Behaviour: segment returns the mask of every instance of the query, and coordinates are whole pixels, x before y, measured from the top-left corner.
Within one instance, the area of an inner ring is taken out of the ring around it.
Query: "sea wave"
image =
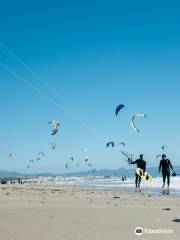
[[[98,187],[108,189],[119,189],[119,191],[122,187],[123,189],[128,188],[134,188],[135,182],[135,178],[133,177],[129,178],[128,176],[127,180],[123,181],[121,177],[100,177],[96,176],[90,177],[66,177],[58,176],[60,177],[55,177],[41,178],[41,182],[51,183],[52,184],[71,185],[75,185],[91,187]],[[162,183],[162,178],[160,177],[156,177],[150,182],[142,180],[141,184],[141,188],[148,189],[161,189]],[[171,182],[170,186],[171,190],[172,190],[178,194],[180,194],[180,177],[178,176],[176,177],[171,177]]]

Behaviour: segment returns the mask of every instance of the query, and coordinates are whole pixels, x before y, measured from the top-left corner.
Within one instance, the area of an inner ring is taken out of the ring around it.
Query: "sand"
[[[145,191],[140,193],[130,192],[114,192],[85,187],[37,184],[26,184],[22,185],[0,185],[0,240],[88,240],[137,239],[164,239],[171,240],[180,238],[180,223],[172,221],[176,218],[180,218],[180,199],[169,196],[154,196],[150,195]],[[150,233],[140,236],[136,236],[134,232],[137,226],[151,230],[162,229],[171,230],[171,233]],[[167,208],[171,210],[162,210]]]

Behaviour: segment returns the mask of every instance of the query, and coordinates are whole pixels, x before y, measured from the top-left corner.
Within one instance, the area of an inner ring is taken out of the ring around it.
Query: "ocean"
[[[76,186],[93,187],[106,190],[121,191],[134,191],[135,189],[135,178],[133,177],[129,178],[129,176],[126,181],[122,181],[122,177],[102,177],[98,176],[94,177],[95,176],[83,177],[64,177],[61,176],[57,177],[41,177],[39,181],[44,182],[51,184],[72,185]],[[141,185],[141,189],[149,193],[158,195],[162,194],[160,193],[162,185],[162,178],[160,177],[156,177],[150,182],[142,180]],[[175,176],[177,177],[171,177],[170,191],[170,195],[176,196],[180,196],[180,176]]]

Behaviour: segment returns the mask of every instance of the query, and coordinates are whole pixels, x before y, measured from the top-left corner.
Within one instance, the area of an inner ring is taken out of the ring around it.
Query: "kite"
[[[50,135],[55,135],[58,131],[60,127],[60,123],[57,121],[53,120],[48,122],[50,124],[52,124],[52,134]]]
[[[156,157],[156,160],[158,160],[158,158],[162,157],[161,153],[160,155],[159,153]]]
[[[65,167],[66,165],[66,169],[69,169],[69,163],[66,163]]]
[[[124,104],[123,104],[119,104],[121,105],[118,105],[115,111],[116,117],[118,114],[125,106]]]
[[[12,152],[12,153],[9,154],[10,159],[11,158],[15,156],[16,154]]]
[[[119,143],[119,145],[123,145],[125,148],[126,144],[124,142],[120,142],[122,143]]]
[[[108,142],[106,146],[107,148],[111,145],[113,148],[115,145],[115,143],[113,142]]]
[[[140,130],[136,127],[135,120],[137,117],[142,117],[146,118],[147,117],[146,114],[142,113],[137,113],[132,117],[131,124],[132,128],[137,132],[140,132]]]
[[[38,155],[41,155],[43,158],[45,155],[45,153],[43,152],[39,152]]]
[[[53,151],[56,147],[56,143],[51,142],[51,143],[48,144],[52,147]]]
[[[161,148],[163,153],[165,153],[166,148],[167,150],[167,145],[163,145],[162,148]]]

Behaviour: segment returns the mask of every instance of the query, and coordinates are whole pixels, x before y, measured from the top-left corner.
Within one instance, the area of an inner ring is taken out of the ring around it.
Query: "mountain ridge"
[[[50,173],[46,172],[42,173],[35,173],[28,175],[34,177],[38,177],[42,176],[47,177],[54,176],[52,177],[59,176],[91,176],[89,175],[96,176],[134,176],[135,170],[135,168],[132,168],[128,169],[121,167],[123,168],[115,169],[103,169],[97,170],[93,169],[93,170],[77,172],[67,173],[67,172],[62,174],[54,173]],[[6,171],[0,170],[0,178],[9,177],[15,178],[18,177],[25,177],[25,175],[21,173],[19,173],[15,171],[11,172],[12,171]],[[153,176],[155,177],[160,175],[157,167],[153,167],[151,168],[147,168],[147,172]],[[174,168],[177,174],[180,175],[180,166],[175,166]]]

